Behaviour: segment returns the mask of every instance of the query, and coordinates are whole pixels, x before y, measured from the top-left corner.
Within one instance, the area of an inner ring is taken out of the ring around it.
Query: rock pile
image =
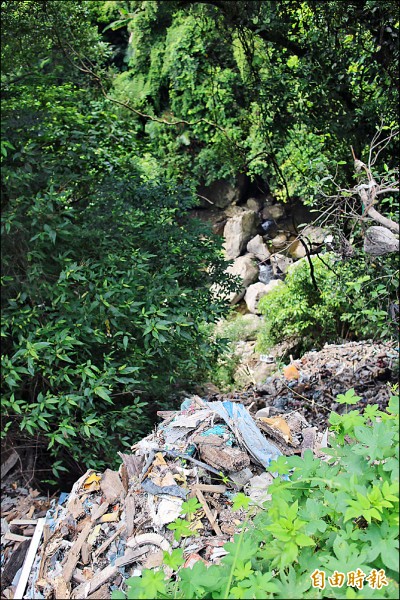
[[[303,226],[312,220],[312,214],[305,206],[298,202],[291,206],[279,203],[269,194],[246,198],[246,187],[242,181],[237,183],[236,187],[222,180],[202,190],[208,201],[214,204],[214,208],[208,211],[213,224],[214,231],[224,237],[224,250],[227,259],[233,261],[232,265],[227,269],[230,274],[238,276],[243,283],[239,292],[230,294],[229,300],[233,306],[244,299],[248,311],[253,314],[258,314],[258,300],[269,293],[275,286],[268,285],[271,280],[276,281],[284,278],[288,268],[293,262],[306,256],[306,246],[311,252],[322,245],[327,234],[323,229],[310,225]]]

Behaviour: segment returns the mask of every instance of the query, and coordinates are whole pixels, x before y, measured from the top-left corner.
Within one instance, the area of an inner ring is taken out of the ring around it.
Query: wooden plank
[[[214,485],[197,483],[192,486],[191,487],[192,490],[199,490],[203,492],[217,493],[221,494],[225,492],[226,490],[226,486],[224,485]]]
[[[138,558],[142,556],[148,552],[150,547],[148,546],[142,546],[136,550],[132,550],[127,548],[124,555],[116,559],[115,564],[116,567],[120,567],[131,564],[133,562]]]
[[[108,502],[104,502],[104,503],[100,505],[95,508],[94,509],[91,515],[91,521],[95,521],[104,515],[107,511],[109,507],[109,503]]]
[[[28,548],[30,544],[30,540],[26,540],[21,543],[18,546],[12,553],[6,563],[2,575],[2,585],[5,587],[11,585],[15,575],[23,564]]]
[[[17,534],[12,533],[9,531],[5,534],[3,539],[9,541],[23,542],[27,540],[29,541],[33,538],[29,536],[25,536]]]
[[[126,498],[125,505],[126,524],[127,528],[127,538],[130,538],[133,534],[134,528],[135,506],[134,496],[130,495]]]
[[[96,574],[92,579],[80,585],[73,590],[72,597],[77,600],[82,600],[82,598],[87,598],[89,594],[92,594],[101,587],[118,573],[118,570],[116,566],[109,565],[101,571]]]
[[[27,553],[25,559],[24,563],[20,577],[14,596],[14,600],[20,600],[23,598],[30,573],[36,554],[42,535],[45,522],[45,518],[39,518],[36,527],[35,532],[33,536]]]
[[[55,578],[53,586],[54,586],[54,590],[55,598],[57,600],[69,600],[71,591],[70,590],[70,584],[66,582],[65,581],[62,576],[59,576]]]
[[[100,483],[100,487],[103,494],[107,501],[112,504],[119,499],[123,499],[125,495],[124,487],[123,486],[118,472],[106,469],[101,479]]]
[[[126,527],[125,523],[116,530],[114,534],[103,543],[93,554],[93,556],[95,559],[105,551],[108,547],[122,532]]]
[[[98,590],[91,594],[87,597],[87,600],[108,600],[112,597],[109,590],[109,586],[107,584],[103,584]]]
[[[1,481],[6,476],[9,471],[13,468],[19,459],[19,456],[17,452],[13,449],[10,455],[5,461],[5,462],[1,464]]]
[[[46,561],[45,558],[45,552],[46,548],[51,536],[51,533],[50,526],[46,523],[43,529],[43,543],[41,549],[41,559],[38,577],[38,580],[41,580],[43,576],[43,573]]]
[[[118,573],[118,568],[114,565],[109,565],[102,570],[93,577],[90,581],[90,593],[94,592]]]
[[[92,527],[92,522],[88,522],[80,534],[68,553],[66,561],[63,568],[62,575],[66,583],[70,581],[75,568],[78,561],[82,546],[86,539]]]
[[[90,560],[91,548],[92,546],[90,545],[85,541],[82,546],[81,551],[81,560],[82,564],[86,565],[88,564]]]
[[[210,523],[215,532],[218,536],[222,536],[223,535],[221,530],[216,522],[214,515],[212,514],[210,509],[205,499],[203,494],[201,490],[196,490],[196,495],[201,504]]]
[[[38,519],[15,519],[9,523],[11,527],[11,525],[29,525],[34,524],[36,525],[38,521]]]

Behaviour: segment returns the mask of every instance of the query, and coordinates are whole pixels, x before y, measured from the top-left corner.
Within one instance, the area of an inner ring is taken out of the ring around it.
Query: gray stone
[[[298,240],[296,240],[292,242],[288,248],[288,251],[290,255],[293,259],[297,260],[306,256],[306,252],[305,248],[302,243]]]
[[[265,291],[267,287],[264,283],[259,282],[251,285],[247,288],[244,298],[246,304],[249,311],[254,314],[259,314],[259,311],[257,309],[260,298],[264,296],[267,292]]]
[[[264,202],[262,199],[258,198],[249,198],[246,203],[247,208],[250,210],[256,211],[256,212],[260,211],[263,207],[264,206]]]
[[[389,253],[399,251],[399,240],[394,233],[385,227],[381,226],[372,226],[365,232],[364,245],[364,251],[373,256],[380,256]]]
[[[268,295],[271,291],[280,286],[285,284],[280,280],[272,280],[266,285],[260,282],[254,284],[249,286],[246,291],[244,299],[246,303],[248,309],[251,313],[256,314],[260,314],[258,309],[258,305],[259,301],[263,296]]]
[[[301,235],[309,246],[319,245],[323,243],[326,236],[329,232],[326,230],[320,227],[312,225],[308,225],[301,231]]]
[[[272,268],[274,275],[281,273],[286,273],[288,269],[293,262],[293,259],[287,257],[280,253],[276,253],[271,255],[270,259]]]
[[[268,259],[270,255],[268,248],[263,239],[261,235],[257,235],[248,242],[247,247],[247,251],[254,254],[259,261],[263,261]]]
[[[276,364],[260,362],[252,369],[252,378],[255,385],[262,385],[269,376],[277,370]]]
[[[267,286],[263,283],[259,282],[258,283],[254,283],[248,287],[244,296],[244,300],[249,311],[255,315],[259,313],[257,309],[258,303],[260,299],[267,294],[265,290]]]
[[[240,277],[242,281],[242,289],[237,293],[232,292],[229,298],[230,304],[235,304],[241,300],[245,294],[246,288],[258,279],[258,268],[256,264],[254,255],[250,254],[238,257],[226,270],[229,274]]]
[[[269,206],[265,206],[261,214],[263,220],[273,220],[277,221],[285,215],[285,210],[283,206],[284,205],[278,204],[277,204]]]
[[[274,248],[281,249],[285,248],[287,245],[287,239],[286,234],[282,233],[280,233],[271,240],[271,244]]]
[[[229,218],[236,217],[234,216],[240,215],[249,210],[246,206],[229,205],[223,212],[224,215]]]
[[[224,230],[224,236],[225,240],[224,245],[225,250],[228,257],[233,259],[238,257],[243,251],[250,240],[256,233],[259,222],[259,218],[256,212],[246,210],[229,219],[226,224]]]

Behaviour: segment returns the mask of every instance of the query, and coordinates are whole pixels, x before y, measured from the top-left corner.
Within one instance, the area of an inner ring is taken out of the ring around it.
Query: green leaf
[[[142,574],[141,581],[142,592],[141,593],[141,598],[148,599],[152,599],[157,598],[159,594],[164,594],[166,590],[166,586],[164,580],[165,576],[163,571],[144,570]]]
[[[175,571],[182,565],[184,561],[183,554],[183,550],[180,548],[175,548],[177,549],[173,549],[171,553],[168,552],[164,552],[164,563]]]
[[[361,398],[362,397],[357,396],[353,387],[344,394],[338,394],[337,397],[337,402],[341,404],[348,404],[346,405],[357,404]]]
[[[246,509],[250,506],[251,501],[250,497],[249,497],[244,494],[240,492],[234,496],[233,500],[232,511],[236,511],[242,508]]]
[[[315,546],[315,542],[313,539],[306,535],[302,533],[296,535],[295,540],[296,544],[303,547],[304,546]]]
[[[100,387],[95,387],[93,391],[96,395],[100,397],[109,403],[113,404],[113,401],[109,395],[108,391],[106,388],[99,386]]]

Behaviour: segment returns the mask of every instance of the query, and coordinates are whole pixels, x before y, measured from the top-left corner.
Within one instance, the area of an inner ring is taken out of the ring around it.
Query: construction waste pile
[[[384,410],[390,394],[388,383],[393,380],[398,359],[398,349],[393,342],[352,342],[338,345],[326,345],[320,352],[309,352],[266,379],[262,386],[224,395],[214,394],[206,399],[195,396],[185,398],[178,411],[159,411],[160,422],[155,431],[134,445],[131,454],[120,453],[121,463],[118,471],[106,469],[104,474],[90,469],[74,484],[70,493],[51,498],[42,497],[32,489],[18,487],[12,476],[12,467],[16,459],[13,453],[2,465],[1,540],[2,599],[109,599],[114,589],[123,589],[126,578],[140,575],[145,568],[163,569],[168,577],[174,574],[163,562],[163,554],[178,547],[183,548],[186,568],[201,560],[207,565],[217,564],[226,553],[224,545],[231,540],[245,518],[243,509],[233,511],[233,498],[239,491],[249,496],[254,503],[261,503],[268,499],[268,488],[275,476],[265,470],[279,455],[304,454],[307,448],[323,460],[326,456],[321,450],[329,444],[327,418],[331,410],[341,411],[344,407],[335,402],[337,395],[351,388],[360,395],[360,402],[352,408],[363,409],[367,403],[377,403]],[[184,537],[178,542],[174,534],[178,518],[186,521]],[[194,513],[184,511],[191,498],[195,498],[197,507]],[[3,473],[11,469],[11,475],[3,480]]]
[[[296,411],[275,417],[265,416],[265,409],[257,412],[253,418],[242,404],[229,401],[208,402],[195,395],[184,401],[179,411],[161,412],[160,417],[164,419],[154,432],[133,446],[131,454],[120,454],[122,462],[118,472],[107,469],[103,474],[90,469],[75,483],[71,492],[51,501],[47,511],[36,511],[33,503],[24,515],[24,509],[3,511],[2,530],[4,598],[53,598],[57,599],[110,598],[113,590],[121,588],[126,577],[140,574],[143,569],[161,567],[164,553],[182,544],[174,539],[174,531],[167,526],[182,515],[182,503],[195,497],[201,506],[191,518],[189,531],[185,533],[184,554],[187,567],[199,560],[215,565],[226,553],[222,546],[231,539],[244,518],[243,510],[232,511],[232,498],[240,490],[257,502],[267,500],[267,489],[274,477],[264,469],[281,454],[303,453],[312,440],[314,453],[327,443],[327,433],[309,436],[309,423]],[[168,575],[172,575],[170,568],[165,566]]]

